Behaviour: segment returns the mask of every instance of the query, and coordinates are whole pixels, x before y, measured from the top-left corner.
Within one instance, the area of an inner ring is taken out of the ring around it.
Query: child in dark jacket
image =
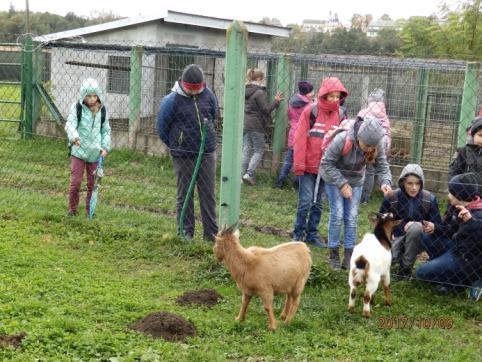
[[[482,117],[476,117],[473,122],[470,131],[471,140],[464,146],[457,150],[456,156],[450,164],[449,173],[449,179],[459,174],[470,172],[474,172],[477,176],[479,187],[482,185]]]
[[[431,259],[417,268],[416,277],[424,281],[465,285],[470,285],[482,278],[482,203],[477,183],[477,176],[473,173],[466,173],[453,177],[448,184],[449,194],[449,201],[457,211],[453,216],[452,220],[436,230],[430,243],[424,240],[425,247]]]
[[[302,81],[298,83],[298,93],[292,96],[289,101],[288,110],[288,118],[290,122],[290,127],[288,135],[288,150],[279,176],[275,185],[275,187],[281,188],[284,182],[288,176],[293,166],[293,155],[294,153],[293,148],[295,133],[301,114],[306,106],[312,104],[313,90],[313,86],[310,82]]]
[[[248,69],[247,74],[247,81],[245,93],[244,127],[243,136],[243,152],[241,177],[243,182],[251,185],[255,185],[255,180],[254,173],[262,159],[264,151],[265,139],[265,135],[271,122],[271,113],[276,108],[283,99],[283,94],[278,92],[274,98],[274,101],[270,104],[268,100],[266,89],[262,84],[264,79],[264,73],[259,69]]]
[[[398,274],[399,279],[410,277],[414,263],[418,254],[421,250],[422,239],[425,233],[430,234],[442,224],[437,201],[434,194],[428,191],[424,190],[424,176],[423,169],[417,164],[408,164],[401,172],[398,184],[399,188],[395,190],[393,195],[389,197],[385,197],[380,209],[380,213],[385,213],[389,212],[393,213],[396,220],[402,220],[401,224],[394,228],[393,232],[394,236],[392,243],[392,263],[400,263],[400,268]]]
[[[336,128],[339,123],[339,100],[347,97],[348,93],[340,80],[334,76],[323,80],[319,91],[317,104],[311,107],[305,107],[295,132],[294,143],[294,174],[299,177],[299,198],[293,233],[293,240],[302,241],[321,247],[322,246],[318,232],[318,227],[322,212],[322,197],[323,183],[319,187],[316,202],[313,202],[315,194],[315,188],[322,152],[321,148],[324,136],[327,132]],[[316,117],[311,125],[312,111],[316,112]]]

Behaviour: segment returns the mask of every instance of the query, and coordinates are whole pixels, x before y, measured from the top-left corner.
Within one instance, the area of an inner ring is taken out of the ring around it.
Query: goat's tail
[[[366,269],[369,267],[369,263],[366,258],[362,255],[355,260],[355,265],[357,269]]]
[[[354,280],[357,282],[362,283],[366,283],[366,280],[368,276],[369,266],[370,266],[368,260],[362,255],[355,259],[355,267],[352,271]]]

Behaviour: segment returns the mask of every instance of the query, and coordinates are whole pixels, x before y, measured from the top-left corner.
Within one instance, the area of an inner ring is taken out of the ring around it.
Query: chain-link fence
[[[254,69],[244,90],[245,118],[244,141],[243,154],[233,155],[241,160],[242,169],[236,181],[245,183],[240,195],[240,224],[249,234],[251,230],[329,247],[328,260],[335,269],[344,264],[341,245],[349,258],[357,241],[374,228],[364,220],[370,212],[382,210],[393,213],[404,222],[396,228],[393,254],[399,277],[413,276],[454,285],[471,285],[481,279],[480,204],[477,197],[481,171],[480,145],[465,146],[460,167],[448,169],[457,147],[463,146],[471,123],[482,104],[480,65],[457,61],[414,60],[360,56],[312,56],[248,53],[246,60],[247,69]],[[71,215],[79,214],[85,196],[87,213],[95,186],[94,173],[101,150],[108,152],[98,214],[127,210],[167,217],[184,237],[212,239],[217,230],[217,190],[223,187],[220,179],[223,135],[233,130],[223,130],[226,100],[238,91],[226,86],[225,50],[59,42],[32,45],[27,42],[22,46],[7,44],[0,47],[0,136],[3,140],[1,186],[7,192],[11,187],[26,191],[15,195],[20,201],[29,193],[48,193]],[[446,198],[449,176],[474,171],[479,180],[474,183],[470,177],[452,181],[452,192],[459,192],[461,204]],[[393,190],[400,186],[402,190],[384,198],[369,182],[390,184],[387,159],[390,165]],[[345,131],[339,132],[330,144],[323,145],[323,138],[345,118]],[[50,206],[35,198],[25,198],[35,209],[49,211]],[[339,108],[327,104],[335,92],[335,103],[343,102],[346,116],[340,117]],[[350,152],[336,150],[341,141],[351,137]],[[471,212],[471,221],[450,205],[463,206]],[[370,142],[379,135],[382,128],[383,149]],[[439,264],[455,274],[440,278]],[[72,151],[72,159],[67,156],[66,131]],[[368,128],[367,118],[378,120],[374,129]],[[85,169],[89,175],[86,189],[81,181]],[[15,162],[8,154],[12,151],[23,156]],[[203,73],[201,78],[197,66],[184,71],[189,64],[198,64]],[[331,79],[322,93],[320,86],[325,79]],[[480,142],[479,130],[472,141]],[[33,138],[29,143],[14,139]],[[203,224],[204,228],[194,228],[195,222]],[[408,163],[421,166],[406,169]],[[409,183],[417,192],[407,190]],[[370,161],[370,152],[378,154]]]

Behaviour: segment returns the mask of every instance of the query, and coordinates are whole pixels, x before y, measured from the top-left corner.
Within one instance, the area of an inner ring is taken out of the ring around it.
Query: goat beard
[[[377,155],[377,150],[375,147],[374,151],[364,152],[365,158],[365,163],[371,165],[375,163]]]

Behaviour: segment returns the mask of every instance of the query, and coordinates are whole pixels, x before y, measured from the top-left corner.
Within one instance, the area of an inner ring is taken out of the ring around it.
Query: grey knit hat
[[[369,95],[368,98],[368,102],[383,102],[384,100],[384,93],[383,89],[379,88],[375,88]]]
[[[381,120],[375,118],[369,117],[365,117],[359,129],[357,136],[358,140],[362,141],[365,145],[370,146],[376,146],[382,139],[384,135],[384,131],[383,129]]]

